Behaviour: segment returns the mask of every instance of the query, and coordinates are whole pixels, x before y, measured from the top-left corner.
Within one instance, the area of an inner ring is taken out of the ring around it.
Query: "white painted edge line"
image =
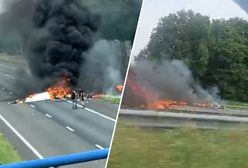
[[[72,132],[76,131],[68,126],[65,128]]]
[[[33,108],[37,108],[35,106],[31,104],[30,106]]]
[[[95,144],[95,148],[96,147],[102,150],[105,149],[103,147],[97,144]]]
[[[112,121],[115,122],[116,120],[112,118],[102,114],[93,110],[88,108],[83,108],[86,110],[97,115]],[[69,100],[63,99],[64,100],[65,100],[70,103],[72,104],[73,102]],[[84,107],[79,104],[77,104],[77,106],[82,107]]]
[[[110,120],[114,122],[116,121],[116,120],[110,117],[104,115],[93,110],[88,108],[83,108],[86,110],[93,113],[102,117]]]
[[[16,134],[29,149],[40,159],[44,159],[44,158],[31,144],[17,131],[5,118],[1,115],[0,114],[0,119]]]
[[[51,119],[53,117],[51,115],[47,114],[45,114],[45,116]]]
[[[6,74],[3,75],[11,79],[15,80],[16,78],[10,75]]]

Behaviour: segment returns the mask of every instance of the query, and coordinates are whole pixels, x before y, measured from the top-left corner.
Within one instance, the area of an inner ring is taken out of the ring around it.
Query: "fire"
[[[65,79],[61,81],[56,83],[54,86],[47,89],[47,93],[48,93],[51,100],[57,99],[61,99],[66,97],[70,94],[71,90],[71,89],[68,85],[68,79]]]
[[[48,100],[50,99],[50,97],[48,93],[49,92],[45,92],[41,93],[33,94],[27,97],[24,102],[31,102],[35,101]],[[18,103],[22,103],[24,101],[18,101]]]
[[[117,91],[121,92],[123,90],[123,86],[121,85],[117,85],[116,88]]]
[[[205,108],[209,108],[210,106],[210,104],[204,103],[195,103],[191,104],[186,102],[187,101],[176,101],[164,99],[160,100],[159,100],[152,102],[148,102],[147,105],[147,109],[154,110],[158,110],[173,109],[177,107],[187,106],[198,107]]]
[[[27,97],[23,100],[17,100],[13,103],[33,102],[36,101],[48,100],[61,99],[67,97],[69,94],[70,96],[71,89],[68,85],[68,79],[64,79],[58,82],[53,86],[47,89],[47,91],[45,92],[34,94],[32,94]]]
[[[162,110],[166,109],[170,109],[175,106],[184,106],[188,105],[188,103],[183,101],[177,101],[162,99],[164,100],[160,100],[153,102],[148,102],[147,104],[147,108],[149,109]]]
[[[174,100],[167,97],[162,97],[163,94],[158,92],[148,85],[139,83],[139,80],[135,80],[136,78],[136,74],[132,71],[130,71],[128,75],[129,75],[126,85],[124,95],[123,105],[126,105],[130,107],[134,107],[143,108],[151,110],[161,110],[172,109],[176,109],[179,107],[186,107],[188,106],[193,107],[210,108],[210,105],[212,102],[205,103],[200,101],[195,100],[195,103],[189,102],[186,100]]]

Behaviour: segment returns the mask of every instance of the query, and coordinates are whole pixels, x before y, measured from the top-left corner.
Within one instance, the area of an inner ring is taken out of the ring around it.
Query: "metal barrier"
[[[109,150],[110,149],[104,149],[100,150],[96,150],[79,153],[66,155],[61,156],[49,157],[44,159],[27,161],[17,163],[13,163],[4,165],[1,165],[0,168],[42,168],[55,167],[62,166],[79,163],[86,162],[103,159],[107,158]]]

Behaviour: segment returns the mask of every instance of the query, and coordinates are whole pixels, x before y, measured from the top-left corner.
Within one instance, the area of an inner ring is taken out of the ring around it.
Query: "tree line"
[[[164,59],[169,60],[178,59],[183,60],[185,64],[189,66],[195,79],[206,89],[213,86],[217,86],[220,91],[220,96],[225,99],[240,101],[248,101],[248,21],[240,18],[231,18],[227,20],[223,19],[216,19],[212,20],[207,16],[202,15],[191,10],[185,11],[183,10],[161,18],[157,26],[152,33],[148,44],[139,54],[137,58],[143,58],[159,62],[159,61]]]

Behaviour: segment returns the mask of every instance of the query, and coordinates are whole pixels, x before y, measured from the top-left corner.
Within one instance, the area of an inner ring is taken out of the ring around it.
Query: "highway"
[[[89,150],[105,148],[109,147],[118,109],[118,105],[110,104],[99,99],[89,100],[86,104],[86,109],[79,108],[76,110],[72,110],[72,105],[70,101],[65,99],[52,101],[49,100],[22,104],[7,104],[15,99],[15,93],[18,88],[16,86],[16,79],[21,77],[18,73],[20,65],[4,62],[0,62],[0,130],[16,149],[24,160],[28,160],[58,155],[84,151]],[[105,167],[105,160],[101,160],[67,167],[79,167],[83,168],[100,167]]]

